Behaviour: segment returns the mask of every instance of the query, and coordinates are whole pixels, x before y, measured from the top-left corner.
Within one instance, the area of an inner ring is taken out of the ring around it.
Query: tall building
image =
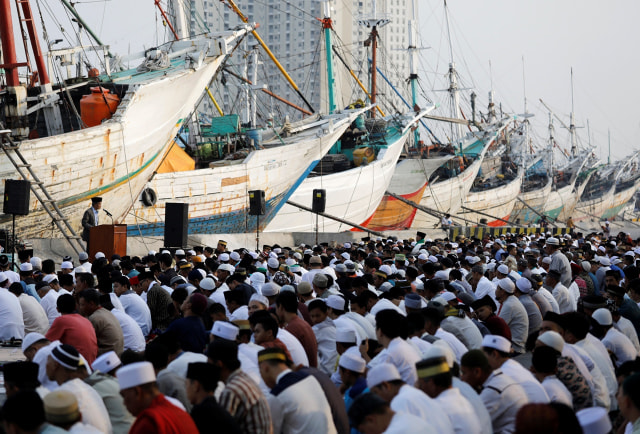
[[[259,24],[258,32],[316,111],[327,112],[328,104],[324,38],[322,24],[324,5],[322,0],[238,0],[237,4],[250,21]],[[357,22],[371,18],[375,2],[377,18],[388,19],[390,23],[379,28],[378,67],[405,97],[409,96],[407,80],[409,76],[408,43],[408,23],[412,16],[412,0],[329,0],[330,10],[334,30],[333,45],[344,60],[369,90],[369,60],[372,51],[362,43],[368,39],[370,30]],[[267,85],[269,90],[303,108],[305,104],[262,50],[260,57],[264,71],[258,74],[259,81]],[[359,99],[366,100],[364,94],[341,61],[334,57],[336,104],[340,109]],[[205,0],[203,13],[206,24],[210,29],[232,29],[241,22],[232,9],[219,0]],[[379,76],[377,97],[387,113],[394,112],[393,107],[384,102],[390,99],[400,112],[406,110],[395,96],[391,88]],[[233,94],[236,87],[230,86],[227,78],[227,86],[218,86],[217,94],[227,107],[238,99]],[[298,112],[278,103],[275,115],[287,113],[294,118],[301,116]],[[231,60],[237,71],[242,71],[243,55],[237,53]],[[247,43],[248,48],[256,43],[252,38]]]

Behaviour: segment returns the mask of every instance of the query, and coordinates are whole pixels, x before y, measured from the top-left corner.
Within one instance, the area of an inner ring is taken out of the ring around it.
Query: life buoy
[[[148,188],[144,189],[141,195],[141,199],[142,203],[146,206],[152,206],[156,204],[157,200],[157,195],[155,191],[151,188]]]

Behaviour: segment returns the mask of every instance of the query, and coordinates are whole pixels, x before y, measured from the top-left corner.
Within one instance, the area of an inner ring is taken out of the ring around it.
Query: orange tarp
[[[156,173],[166,173],[186,171],[190,171],[195,169],[195,161],[180,147],[174,143],[171,148],[168,154],[158,169]]]

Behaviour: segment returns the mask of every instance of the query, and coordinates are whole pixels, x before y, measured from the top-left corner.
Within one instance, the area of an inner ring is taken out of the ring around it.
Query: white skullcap
[[[266,296],[266,297],[278,295],[281,289],[281,287],[280,286],[273,282],[268,282],[263,285],[262,285],[261,289],[262,295]]]
[[[587,261],[582,261],[581,264],[583,270],[588,273],[591,271],[591,264]]]
[[[268,256],[269,258],[273,258],[277,259],[278,256],[276,252],[275,251],[271,251]]]
[[[353,353],[345,353],[340,356],[339,362],[339,366],[345,369],[356,372],[362,374],[366,368],[366,364],[365,360],[361,357]]]
[[[231,260],[238,261],[242,260],[239,253],[234,251],[235,252],[231,252],[229,256]]]
[[[34,268],[36,268],[40,269],[42,265],[42,261],[41,258],[35,256],[30,259],[30,262]]]
[[[455,361],[455,356],[449,345],[444,340],[438,339],[425,351],[423,359],[435,358],[436,357],[445,357],[448,364],[450,368],[453,368]]]
[[[47,339],[45,337],[45,336],[39,333],[35,332],[31,332],[26,335],[22,341],[22,343],[21,348],[23,352],[33,345],[35,343],[41,340]]]
[[[291,266],[296,264],[296,263],[295,259],[291,258],[287,258],[285,261],[285,263],[287,266]]]
[[[482,342],[482,346],[485,347],[492,348],[507,354],[511,352],[511,342],[507,339],[502,336],[496,335],[484,335]]]
[[[205,278],[200,281],[200,286],[203,290],[212,291],[215,287],[215,283],[213,279],[209,277]]]
[[[165,249],[161,251],[161,254],[170,254],[170,251]]]
[[[385,265],[380,266],[379,271],[383,272],[388,276],[392,275],[393,274],[392,270],[390,266],[385,264]]]
[[[256,283],[261,284],[265,283],[265,279],[266,279],[264,274],[260,272],[255,272],[251,274],[250,279],[251,284],[252,284]]]
[[[216,321],[213,325],[210,333],[215,336],[221,338],[232,341],[235,341],[239,333],[239,328],[234,324],[229,322],[223,321]]]
[[[20,264],[20,271],[25,272],[34,270],[33,269],[33,267],[31,263],[30,262],[28,263],[24,263]]]
[[[542,263],[549,264],[551,264],[552,260],[551,257],[547,256],[542,259]]]
[[[350,249],[351,247],[351,243],[347,242],[344,243],[344,248],[346,249]]]
[[[611,262],[609,258],[605,256],[601,256],[599,259],[600,263],[604,266],[606,267],[611,265]]]
[[[500,264],[497,268],[496,271],[500,273],[505,275],[509,274],[509,270],[508,266],[504,264]]]
[[[227,273],[233,274],[235,271],[235,267],[229,264],[221,264],[218,268],[217,270],[224,271],[229,272]]]
[[[554,331],[546,331],[538,336],[537,340],[561,353],[564,347],[565,342],[562,336],[558,333]]]
[[[103,354],[96,358],[91,366],[94,371],[99,371],[103,373],[108,373],[114,369],[121,365],[121,361],[114,351],[110,351]]]
[[[422,260],[428,260],[429,256],[427,255],[428,254],[422,253],[418,255],[417,259]]]
[[[531,282],[526,278],[521,278],[516,281],[516,285],[519,291],[525,294],[531,293],[530,292],[532,288]]]
[[[95,255],[95,259],[98,259],[105,258],[105,254],[102,252],[97,252]]]
[[[251,295],[250,302],[252,301],[256,301],[262,304],[266,307],[269,307],[269,300],[264,296],[260,294],[256,293],[255,293]]]
[[[142,385],[156,381],[156,376],[152,363],[144,361],[146,362],[136,362],[123,366],[117,373],[117,377],[121,391],[123,390]]]
[[[500,279],[498,282],[498,286],[506,292],[510,294],[513,294],[515,289],[515,285],[513,281],[510,278],[506,277],[507,278]]]
[[[442,298],[447,303],[450,301],[456,300],[456,295],[451,292],[447,291],[443,292],[444,293],[439,294],[439,298]]]
[[[350,260],[350,254],[346,252],[342,252],[344,253],[341,253],[341,257],[346,260]]]
[[[327,298],[326,302],[327,306],[337,310],[344,311],[345,309],[345,299],[342,297],[338,295],[331,295]]]
[[[185,256],[185,251],[182,249],[177,249],[175,253],[176,256]]]
[[[607,434],[611,432],[612,426],[611,422],[606,409],[601,407],[591,407],[580,410],[575,414],[585,434]]]
[[[608,309],[604,308],[600,308],[594,311],[592,315],[592,319],[602,326],[609,326],[613,324],[612,315]]]
[[[43,281],[49,284],[50,283],[58,279],[58,276],[54,274],[48,274],[43,277]],[[3,279],[0,279],[0,283],[2,280]]]
[[[223,253],[218,256],[219,261],[224,262],[229,261],[229,258],[230,260],[229,254],[225,253]]]
[[[269,258],[267,261],[267,266],[270,268],[274,269],[278,269],[280,264],[277,258]]]
[[[449,270],[438,270],[434,275],[434,279],[440,279],[446,281],[450,280],[449,279]]]
[[[253,260],[254,260],[258,259],[259,255],[255,252],[254,251],[250,251],[249,254]]]
[[[375,366],[368,371],[367,376],[367,387],[370,389],[384,382],[388,382],[402,379],[395,365],[388,363],[382,363]]]
[[[65,261],[61,263],[61,269],[73,269],[74,267],[72,263],[68,261]]]
[[[438,260],[435,256],[431,255],[428,256],[428,261],[433,263],[437,263],[438,261]]]
[[[357,339],[354,330],[350,329],[345,329],[341,328],[336,330],[336,342],[345,343],[357,343]]]

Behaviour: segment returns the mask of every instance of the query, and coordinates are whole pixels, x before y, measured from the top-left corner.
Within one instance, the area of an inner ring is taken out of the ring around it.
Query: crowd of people
[[[640,433],[640,267],[640,243],[623,233],[607,238],[601,234],[509,234],[481,239],[429,239],[419,231],[415,239],[377,239],[296,247],[266,246],[257,252],[219,240],[216,248],[199,246],[130,257],[80,254],[78,258],[65,257],[60,265],[21,251],[14,265],[7,256],[0,256],[0,340],[19,343],[26,360],[3,365],[6,400],[1,411],[6,433],[100,432],[105,433],[424,433]]]

